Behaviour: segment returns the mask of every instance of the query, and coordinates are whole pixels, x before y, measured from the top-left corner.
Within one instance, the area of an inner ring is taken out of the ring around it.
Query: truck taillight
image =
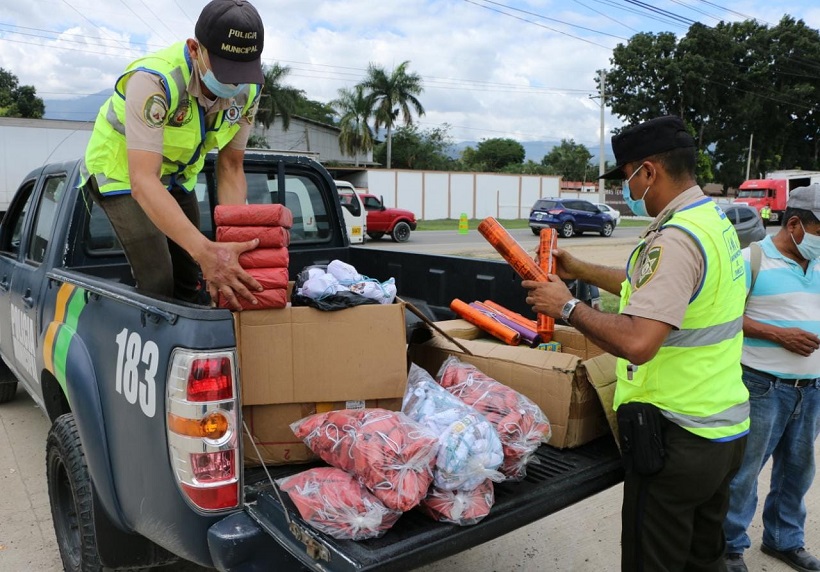
[[[204,352],[178,349],[173,352],[171,372],[167,386],[167,428],[170,457],[176,478],[187,501],[201,511],[217,511],[235,508],[240,505],[241,477],[241,456],[238,427],[238,379],[235,350]]]

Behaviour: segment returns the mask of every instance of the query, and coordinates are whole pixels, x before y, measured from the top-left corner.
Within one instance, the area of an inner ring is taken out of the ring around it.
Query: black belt
[[[817,378],[802,378],[798,379],[777,377],[773,375],[741,364],[743,370],[770,381],[799,388],[810,386],[815,382]]]

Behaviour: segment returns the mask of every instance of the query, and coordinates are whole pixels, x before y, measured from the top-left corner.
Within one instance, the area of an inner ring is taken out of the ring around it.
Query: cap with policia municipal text
[[[652,156],[679,148],[695,147],[695,142],[692,136],[686,131],[683,121],[677,116],[663,116],[632,126],[613,136],[611,140],[617,166],[602,175],[600,179],[624,179],[623,166]]]
[[[261,57],[264,41],[264,28],[259,12],[246,0],[212,0],[203,8],[195,27],[196,39],[206,48],[213,73],[220,82],[228,84],[245,84],[250,83],[261,84],[264,80],[261,65]]]
[[[787,208],[792,208],[810,211],[820,220],[820,183],[814,183],[808,186],[796,188],[789,193],[787,204]]]

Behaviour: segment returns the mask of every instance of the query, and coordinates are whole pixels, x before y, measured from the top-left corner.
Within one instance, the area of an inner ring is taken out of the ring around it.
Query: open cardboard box
[[[451,355],[474,365],[487,375],[529,397],[540,407],[550,421],[552,434],[549,444],[559,448],[577,447],[610,432],[607,416],[592,382],[603,387],[614,387],[616,359],[593,344],[574,328],[556,325],[554,339],[562,344],[562,352],[541,351],[523,346],[509,346],[481,336],[480,330],[462,319],[435,323],[445,332],[456,339],[474,355],[468,355],[443,336],[434,332],[432,338],[422,343],[412,343],[409,348],[410,359],[434,376],[445,359]]]
[[[238,348],[243,416],[266,464],[305,462],[314,459],[313,455],[293,434],[289,427],[291,423],[313,413],[345,408],[378,407],[399,410],[407,379],[407,366],[404,303],[386,305],[370,304],[329,312],[304,307],[236,312],[234,316]],[[245,464],[259,464],[259,458],[247,434],[243,431]]]

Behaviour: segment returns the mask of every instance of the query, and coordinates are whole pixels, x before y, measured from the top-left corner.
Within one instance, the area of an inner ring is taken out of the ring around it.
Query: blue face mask
[[[804,259],[809,260],[820,258],[820,236],[818,236],[807,233],[801,220],[800,224],[804,232],[804,236],[801,243],[797,244],[792,234],[792,239],[801,255]]]
[[[644,165],[640,165],[625,182],[622,189],[623,198],[631,211],[637,216],[649,216],[644,199],[650,188],[648,185],[641,199],[637,200],[632,199],[629,184],[631,180]]]
[[[202,81],[209,91],[211,91],[217,98],[226,99],[230,99],[236,96],[244,89],[245,85],[243,84],[225,84],[218,81],[212,71],[206,67],[205,73],[202,72],[200,67],[200,74]],[[200,54],[203,48],[200,45]]]

